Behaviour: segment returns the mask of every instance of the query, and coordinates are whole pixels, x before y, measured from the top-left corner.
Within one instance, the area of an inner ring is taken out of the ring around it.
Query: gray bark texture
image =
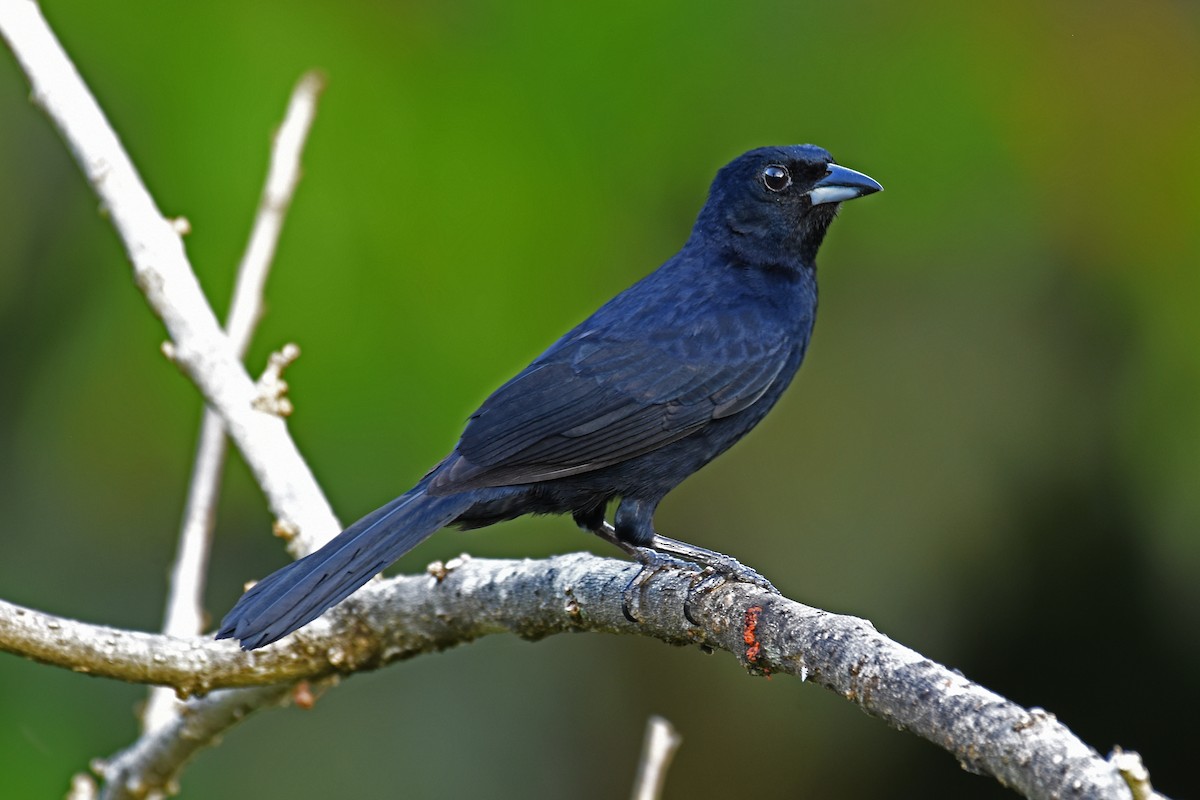
[[[508,632],[532,641],[565,631],[647,635],[671,644],[728,651],[753,674],[792,675],[832,690],[871,714],[949,750],[967,770],[990,775],[1029,798],[1132,798],[1121,772],[1046,711],[1021,707],[883,635],[865,620],[812,608],[751,585],[729,583],[691,597],[691,615],[702,624],[688,623],[682,608],[698,574],[687,570],[664,570],[650,578],[630,600],[635,623],[624,616],[625,589],[640,566],[582,553],[535,561],[477,560],[466,558],[433,567],[428,575],[399,577],[372,584],[307,628],[270,647],[247,653],[228,642],[122,631],[54,618],[14,606],[0,607],[0,648],[91,674],[170,685],[182,694],[205,693],[216,689],[312,681],[372,669],[425,653],[443,650],[490,634]],[[150,764],[158,756],[164,765],[179,764],[178,731],[147,739],[102,765],[101,774],[110,779],[124,773],[123,759],[137,757],[142,780],[149,771],[169,783],[170,768]],[[239,702],[240,692],[221,692],[196,702],[196,710],[224,703],[225,714],[203,713],[199,718],[235,721],[255,704]],[[186,735],[192,751],[225,728],[219,724]]]

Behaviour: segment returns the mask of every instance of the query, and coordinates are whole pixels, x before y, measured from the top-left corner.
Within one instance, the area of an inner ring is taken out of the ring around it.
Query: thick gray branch
[[[541,561],[463,560],[439,578],[432,575],[396,578],[369,586],[304,630],[273,646],[246,654],[227,642],[118,631],[0,607],[0,648],[93,674],[172,685],[182,693],[320,678],[381,667],[391,662],[458,645],[492,633],[508,632],[533,640],[557,633],[580,631],[647,635],[672,644],[689,644],[728,651],[753,672],[792,675],[826,687],[887,722],[909,730],[951,752],[966,769],[990,775],[1030,798],[1131,798],[1130,790],[1118,770],[1048,713],[1019,706],[877,632],[868,621],[815,609],[745,584],[726,585],[693,599],[692,613],[703,624],[689,625],[681,607],[696,574],[672,571],[660,572],[642,589],[634,609],[638,623],[628,621],[622,611],[622,593],[638,566],[579,553]]]

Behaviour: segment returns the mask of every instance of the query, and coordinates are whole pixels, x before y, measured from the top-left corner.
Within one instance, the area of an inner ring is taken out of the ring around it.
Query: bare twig
[[[274,138],[267,177],[249,242],[238,270],[238,280],[227,323],[227,334],[239,356],[243,355],[262,310],[262,295],[268,271],[273,259],[285,217],[301,175],[300,157],[316,113],[316,104],[326,82],[319,72],[310,71],[300,78],[293,90],[284,119]]]
[[[0,31],[30,80],[33,101],[43,107],[63,137],[107,211],[122,240],[133,267],[134,279],[171,335],[172,343],[166,350],[178,366],[194,381],[211,407],[216,408],[266,496],[273,513],[297,535],[289,544],[294,555],[306,553],[333,537],[341,529],[322,492],[279,417],[257,411],[251,406],[257,391],[204,296],[189,263],[176,227],[161,214],[90,92],[32,0],[6,0],[0,4]]]
[[[319,74],[312,71],[302,77],[294,88],[282,125],[274,138],[268,173],[247,249],[240,264],[225,331],[238,358],[245,354],[263,306],[263,291],[285,216],[300,176],[300,156],[315,114],[317,100],[325,82]],[[219,415],[206,405],[203,414],[176,559],[171,574],[163,633],[178,636],[200,634],[204,627],[203,594],[220,481],[227,448],[224,426]],[[142,718],[144,731],[154,730],[166,724],[181,708],[171,691],[157,688],[151,690]]]
[[[632,634],[729,651],[753,673],[797,676],[830,689],[871,714],[929,740],[952,753],[968,770],[988,774],[1030,798],[1130,798],[1130,791],[1117,768],[1096,753],[1047,712],[1019,706],[878,633],[867,621],[810,608],[748,584],[728,584],[692,599],[691,609],[701,626],[689,625],[681,610],[697,573],[664,571],[647,582],[636,609],[637,624],[623,615],[623,591],[638,565],[576,553],[543,561],[500,561],[465,559],[435,575],[401,577],[371,585],[297,634],[264,649],[244,654],[231,643],[126,632],[46,617],[24,609],[14,621],[12,607],[0,607],[0,648],[94,674],[170,684],[183,692],[326,677],[367,670],[506,630],[531,640],[562,632],[585,631]]]
[[[132,747],[109,759],[93,761],[92,770],[104,780],[101,800],[159,797],[178,793],[178,775],[198,751],[211,745],[218,736],[257,710],[286,702],[289,687],[268,686],[252,689],[220,691],[188,703],[187,712],[172,717],[161,728],[140,738]]]
[[[43,107],[58,129],[100,199],[123,242],[132,264],[135,281],[169,332],[173,343],[163,348],[196,384],[211,408],[217,409],[277,518],[277,529],[289,533],[289,548],[296,557],[314,549],[337,534],[341,528],[316,481],[294,445],[281,417],[254,409],[258,391],[238,359],[238,354],[221,330],[188,263],[180,237],[181,227],[161,215],[101,110],[32,0],[0,1],[0,32],[30,80],[33,101]],[[175,728],[169,725],[166,734],[137,743],[157,747],[158,766],[167,765],[177,754],[169,735]],[[217,721],[228,727],[241,715],[219,715]],[[154,761],[141,747],[139,765]],[[218,713],[206,707],[194,713]]]
[[[658,800],[665,785],[666,775],[672,759],[681,742],[681,738],[669,721],[659,716],[653,716],[648,720],[642,753],[632,795],[632,800]]]

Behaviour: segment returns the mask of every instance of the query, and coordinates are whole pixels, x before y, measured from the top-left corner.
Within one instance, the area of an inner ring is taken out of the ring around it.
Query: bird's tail
[[[418,486],[354,523],[323,547],[264,578],[247,591],[223,619],[217,638],[237,638],[245,650],[256,649],[279,639],[308,623],[364,585],[367,581],[440,528],[448,524],[472,504],[470,492],[446,496],[431,496],[425,492],[425,479]]]

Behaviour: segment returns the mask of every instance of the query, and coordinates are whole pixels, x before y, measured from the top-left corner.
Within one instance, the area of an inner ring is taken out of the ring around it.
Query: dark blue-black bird
[[[651,518],[658,504],[670,490],[743,437],[777,401],[801,364],[813,327],[817,305],[815,255],[841,203],[882,189],[868,176],[835,164],[829,152],[813,145],[760,148],[744,154],[719,171],[686,245],[662,266],[608,302],[491,395],[471,417],[455,449],[409,491],[354,523],[321,549],[273,573],[247,591],[222,622],[217,638],[237,638],[246,650],[269,644],[310,622],[441,527],[477,528],[526,514],[572,514],[576,522],[647,564],[670,555],[739,576],[758,576],[729,557],[656,534]],[[606,507],[619,497],[613,526],[605,522]]]

